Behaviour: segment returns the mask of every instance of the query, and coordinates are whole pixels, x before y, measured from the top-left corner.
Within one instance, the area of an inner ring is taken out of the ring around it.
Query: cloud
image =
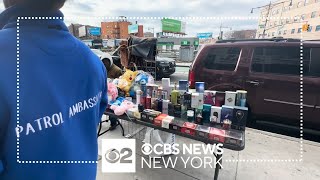
[[[68,0],[62,10],[66,17],[74,17],[65,21],[67,24],[74,23],[88,24],[89,25],[100,26],[101,21],[114,21],[111,19],[90,19],[84,17],[105,17],[109,16],[116,17],[120,16],[133,17],[213,17],[233,17],[237,16],[248,17],[258,16],[260,12],[256,11],[255,14],[250,14],[251,8],[261,6],[269,3],[269,0],[187,0],[189,1],[181,0],[152,0],[117,0]],[[258,20],[214,20],[181,20],[187,22],[187,26],[186,30],[188,35],[193,36],[198,32],[212,32],[218,36],[220,24],[224,27],[232,27],[233,30],[246,29],[255,29],[258,24]],[[148,28],[154,28],[155,33],[161,31],[161,23],[160,19],[154,20],[144,20],[138,19],[138,23],[144,25],[145,31],[149,31]],[[0,11],[4,9],[2,1],[0,3]],[[221,28],[225,31],[230,31],[230,28]],[[128,19],[135,23],[135,19]]]
[[[168,0],[156,0],[152,1],[146,0],[123,0],[119,1],[109,0],[102,0],[93,2],[89,0],[78,0],[76,4],[72,1],[67,2],[65,7],[62,9],[66,16],[92,17],[97,16],[101,17],[110,16],[116,17],[120,16],[133,17],[207,17],[232,17],[239,16],[248,17],[258,16],[258,14],[250,14],[251,8],[263,5],[268,3],[268,0],[214,0],[216,1],[208,0],[174,0],[176,1]],[[258,23],[257,20],[181,20],[187,22],[187,26],[186,30],[188,35],[193,36],[198,32],[212,32],[217,36],[219,32],[221,22],[223,27],[230,27],[234,30],[247,29],[255,29]],[[148,28],[154,28],[155,33],[161,31],[161,23],[159,19],[155,20],[143,20],[139,19],[137,23],[145,25],[144,26],[145,31],[149,31]],[[83,19],[78,21],[78,23],[100,26],[101,20],[87,20]],[[230,31],[230,28],[221,28],[225,31]],[[135,19],[131,19],[132,23],[136,21]],[[106,19],[102,21],[113,21]],[[78,5],[84,5],[81,7]]]

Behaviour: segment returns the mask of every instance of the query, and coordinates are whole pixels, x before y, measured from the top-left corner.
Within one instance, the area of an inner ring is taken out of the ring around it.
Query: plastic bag
[[[145,138],[143,141],[144,143],[148,143],[149,144],[153,147],[157,144],[170,144],[171,146],[175,144],[175,134],[169,133],[162,131],[157,130],[152,128],[147,128],[146,135],[145,133]],[[164,150],[162,154],[156,154],[153,150],[152,152],[149,156],[153,158],[156,157],[161,157],[166,155],[170,155],[171,154],[166,154],[165,155]]]

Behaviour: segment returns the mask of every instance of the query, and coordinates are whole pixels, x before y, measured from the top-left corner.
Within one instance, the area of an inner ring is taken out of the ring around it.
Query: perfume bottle
[[[162,104],[163,98],[162,100],[163,96],[162,98],[163,94],[162,96],[160,90],[158,94],[157,105],[157,110],[161,112],[162,112],[162,107],[163,109]]]
[[[155,110],[157,110],[157,105],[158,107],[157,102],[157,95],[156,90],[154,90],[152,91],[151,104],[151,108]]]
[[[175,105],[179,104],[178,100],[180,100],[180,93],[177,89],[177,84],[175,83],[174,89],[171,93],[171,102],[174,106]]]
[[[151,109],[151,98],[149,88],[147,91],[147,95],[145,104],[146,106],[145,105],[146,109]]]

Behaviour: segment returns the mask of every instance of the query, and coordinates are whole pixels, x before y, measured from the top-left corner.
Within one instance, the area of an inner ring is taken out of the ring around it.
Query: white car
[[[100,59],[106,67],[107,69],[111,68],[111,67],[113,64],[112,56],[110,54],[100,51],[102,50],[95,49],[91,49]]]

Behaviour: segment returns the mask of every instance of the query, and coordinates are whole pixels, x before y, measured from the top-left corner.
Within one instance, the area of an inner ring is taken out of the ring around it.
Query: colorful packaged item
[[[205,83],[203,82],[196,82],[195,84],[196,92],[199,93],[204,93],[205,87]]]
[[[205,91],[204,92],[204,104],[208,104],[214,106],[215,104],[215,99],[216,91],[211,91],[207,90]]]
[[[188,80],[179,80],[179,90],[182,91],[187,92],[188,90]]]
[[[202,115],[203,119],[203,123],[207,124],[210,123],[211,109],[212,106],[207,104],[204,104],[203,106]]]
[[[177,104],[179,105],[174,105],[174,117],[181,118],[181,105]]]
[[[210,127],[209,138],[209,139],[222,143],[226,142],[225,141],[225,137],[226,135],[225,130],[221,129],[213,128],[215,127]]]
[[[170,116],[174,116],[174,106],[170,101],[168,104],[168,115]]]
[[[236,106],[246,107],[247,91],[241,90],[236,91],[237,95],[236,96]]]
[[[223,105],[222,107],[221,114],[221,119],[222,121],[226,119],[228,119],[232,121],[233,121],[234,109],[234,107],[228,106]]]
[[[196,108],[202,110],[203,109],[204,99],[204,94],[203,93],[199,93],[199,97],[198,108]]]
[[[239,146],[242,146],[243,142],[243,131],[240,131],[232,129],[228,131],[226,131],[225,142],[227,144]]]
[[[248,108],[246,107],[241,107],[237,106],[235,107],[234,108],[234,113],[232,123],[232,128],[240,130],[244,130],[246,126],[246,122],[248,117]]]
[[[176,84],[175,82],[175,87],[173,91],[171,93],[171,102],[174,106],[175,105],[179,104],[178,100],[180,100],[180,93],[176,88]]]
[[[209,138],[210,129],[211,128],[203,125],[198,125],[196,129],[196,135],[200,137],[207,138]]]
[[[211,120],[210,122],[214,124],[217,123],[221,123],[221,113],[222,107],[212,106],[211,109],[211,114],[210,116]]]
[[[169,114],[168,110],[169,102],[171,101],[167,100],[163,100],[162,103],[162,113],[165,114]]]
[[[215,106],[222,107],[224,105],[225,101],[225,92],[216,92],[215,101]]]
[[[195,120],[195,114],[194,110],[187,110],[187,118],[188,122],[194,122]]]
[[[191,108],[191,106],[192,94],[187,92],[186,91],[183,95],[182,102],[183,105],[187,107],[185,108]]]
[[[224,130],[228,130],[231,129],[232,121],[228,119],[224,119],[223,122],[222,127]]]
[[[230,91],[226,91],[225,94],[225,101],[224,105],[229,106],[235,106],[236,101],[236,97],[237,93],[235,92]]]
[[[182,128],[184,123],[186,122],[183,121],[174,119],[170,124],[169,127],[169,129],[174,130],[180,132],[181,132],[181,128]]]
[[[196,130],[196,129],[198,125],[193,123],[187,122],[185,122],[182,127],[181,130],[181,132],[186,134],[193,135],[194,137]]]
[[[199,106],[199,99],[200,101],[199,93],[192,93],[191,103],[191,107],[197,109]]]
[[[162,120],[162,128],[170,129],[168,128],[170,128],[170,124],[174,119],[174,117],[170,116],[168,116]]]
[[[165,114],[161,114],[155,118],[154,121],[154,125],[162,127],[162,123],[163,119],[164,119],[169,115]]]

